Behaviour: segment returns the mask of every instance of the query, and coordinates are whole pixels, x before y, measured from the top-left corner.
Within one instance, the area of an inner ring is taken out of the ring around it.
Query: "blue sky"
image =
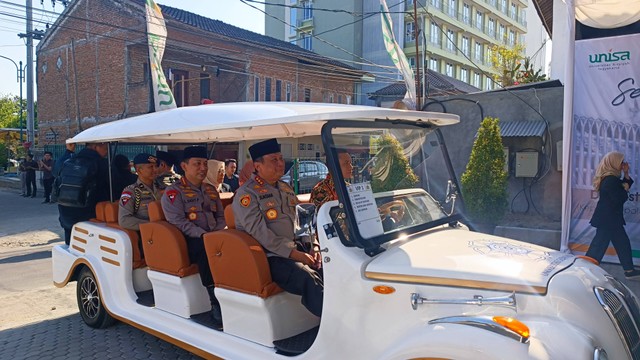
[[[248,6],[237,0],[156,0],[159,4],[163,4],[195,13],[206,17],[220,20],[233,25],[259,33],[264,34],[264,14],[259,11]],[[25,9],[26,0],[0,0],[0,55],[10,58],[17,63],[22,60],[23,66],[26,62],[26,50],[25,41],[17,36],[17,34],[26,32]],[[19,84],[17,80],[17,67],[10,61],[0,57],[0,96],[11,94],[19,95]],[[33,9],[34,29],[44,29],[44,22],[54,23],[56,16],[52,11],[58,13],[63,11],[63,6],[58,2],[54,9],[51,0],[45,0],[43,5],[39,0],[32,0]],[[23,83],[23,95],[26,99],[26,83]],[[259,3],[254,5],[263,8]],[[34,61],[35,57],[35,40],[34,45]]]

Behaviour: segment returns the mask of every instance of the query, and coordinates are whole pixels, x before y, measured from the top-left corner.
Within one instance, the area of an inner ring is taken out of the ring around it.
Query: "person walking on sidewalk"
[[[626,225],[623,214],[623,205],[628,199],[628,192],[634,181],[629,175],[629,165],[624,159],[624,155],[619,152],[610,152],[603,157],[598,166],[593,181],[594,188],[600,195],[590,223],[596,229],[596,233],[585,256],[595,259],[599,264],[605,254],[610,242],[613,244],[627,279],[634,280],[640,280],[640,271],[634,268],[632,257],[632,251],[629,238],[624,227]]]
[[[26,186],[26,191],[25,197],[30,197],[35,198],[37,193],[36,176],[36,171],[39,167],[37,162],[33,158],[33,154],[28,153],[26,162],[24,164],[24,168],[26,172],[26,178],[25,176]]]
[[[44,153],[44,158],[40,161],[40,170],[42,171],[43,175],[44,197],[44,201],[41,203],[50,203],[51,199],[52,188],[54,180],[54,177],[52,172],[54,164],[52,157],[52,153],[48,151]]]

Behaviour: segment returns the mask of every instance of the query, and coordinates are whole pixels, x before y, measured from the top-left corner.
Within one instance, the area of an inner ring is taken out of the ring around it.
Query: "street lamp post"
[[[23,98],[22,89],[22,83],[24,79],[22,61],[19,61],[19,65],[13,60],[7,57],[0,55],[0,57],[8,60],[12,62],[16,66],[17,72],[17,81],[19,82],[20,96],[19,104],[20,106],[20,120],[19,124],[20,130],[20,142],[22,146],[23,140],[23,109],[22,96]]]

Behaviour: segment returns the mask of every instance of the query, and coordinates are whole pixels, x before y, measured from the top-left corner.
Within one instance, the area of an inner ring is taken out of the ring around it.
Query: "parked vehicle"
[[[186,255],[184,238],[161,217],[161,210],[149,208],[151,223],[141,225],[144,259],[137,250],[138,239],[112,223],[118,206],[101,203],[97,220],[75,224],[70,244],[53,247],[53,282],[60,287],[76,280],[78,306],[83,319],[90,327],[107,327],[115,318],[206,358],[245,359],[285,359],[292,355],[308,359],[640,359],[640,309],[637,297],[623,284],[586,259],[531,244],[470,231],[462,222],[455,202],[461,200],[456,180],[439,127],[459,123],[456,115],[344,105],[297,103],[243,103],[177,108],[95,126],[75,136],[70,142],[106,141],[143,144],[224,142],[321,135],[329,170],[335,182],[339,200],[327,202],[318,209],[315,232],[321,246],[325,288],[322,319],[312,316],[300,303],[300,297],[274,289],[262,249],[248,234],[232,229],[205,234],[205,243],[224,320],[224,331],[216,331],[205,319],[210,307],[207,294]],[[345,144],[370,145],[371,180],[346,183],[339,170],[337,150]]]
[[[322,161],[308,160],[295,161],[281,179],[297,189],[299,193],[309,193],[317,183],[326,178],[329,171],[326,165]],[[294,178],[296,181],[294,184]]]

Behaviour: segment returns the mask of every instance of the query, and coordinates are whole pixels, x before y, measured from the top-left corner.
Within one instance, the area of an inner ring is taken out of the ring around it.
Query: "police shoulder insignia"
[[[188,214],[188,219],[192,221],[195,221],[197,218],[197,214],[194,212],[192,212]]]
[[[122,206],[124,206],[128,203],[132,196],[132,193],[129,191],[125,191],[121,194],[121,198],[120,198]]]
[[[272,220],[276,219],[278,215],[277,210],[276,210],[272,208],[268,210],[267,210],[265,214],[267,218],[267,219]]]
[[[251,198],[250,195],[246,194],[240,198],[240,203],[243,207],[247,207],[249,206],[251,202]]]
[[[178,191],[174,189],[169,189],[171,190],[167,190],[165,193],[168,199],[170,200],[171,204],[173,204],[178,193]]]

